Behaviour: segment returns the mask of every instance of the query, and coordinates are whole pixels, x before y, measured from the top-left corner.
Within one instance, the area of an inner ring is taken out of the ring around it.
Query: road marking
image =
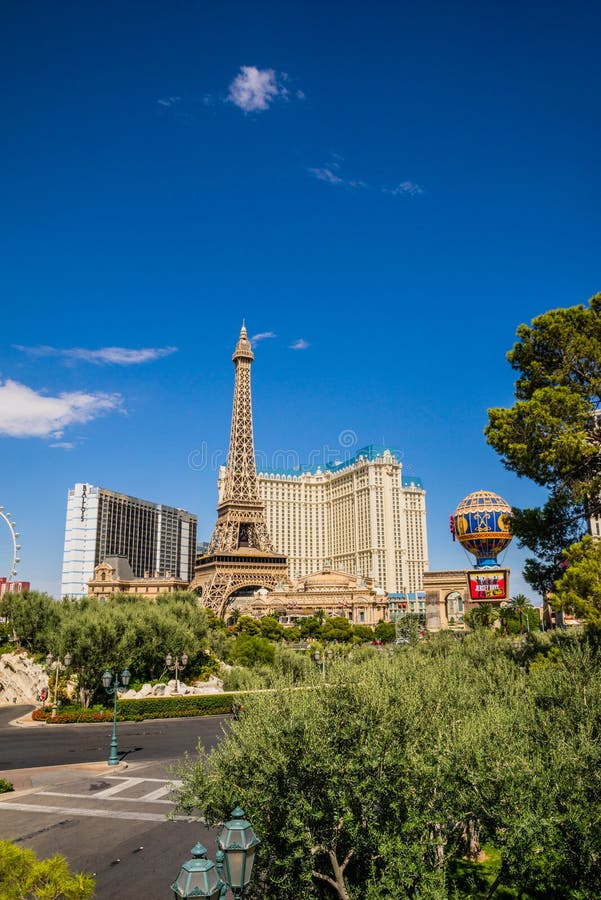
[[[137,784],[144,780],[136,777],[127,777],[115,776],[113,780],[118,780],[118,783],[111,787],[100,790],[93,793],[89,793],[88,796],[102,799],[109,798],[127,789],[132,786]]]
[[[138,798],[140,802],[155,802],[170,803],[173,801],[160,799],[177,787],[176,783],[165,783],[162,787],[158,788],[153,791]]]
[[[112,780],[120,782],[110,787],[98,791],[85,793],[48,791],[39,791],[38,793],[45,796],[68,797],[81,799],[106,800],[132,802],[144,802],[172,804],[170,800],[161,799],[172,790],[180,786],[183,782],[176,780],[156,779],[128,776],[107,776],[106,780]],[[122,793],[132,787],[146,782],[154,784],[158,783],[162,786],[139,797],[122,797]]]
[[[161,813],[128,812],[116,810],[88,809],[52,806],[6,802],[0,806],[0,811],[14,810],[26,812],[31,812],[77,816],[113,818],[136,821],[168,822],[166,815]],[[191,816],[174,816],[173,821],[201,822],[201,819]]]
[[[90,800],[98,800],[115,801],[125,803],[143,803],[147,802],[156,803],[160,803],[168,805],[173,805],[172,801],[157,799],[148,799],[156,794],[164,795],[170,788],[162,788],[149,795],[141,797],[131,798],[123,797],[118,795],[106,796],[91,795],[90,793],[74,793],[45,791],[36,793],[41,796],[46,796],[72,798]]]

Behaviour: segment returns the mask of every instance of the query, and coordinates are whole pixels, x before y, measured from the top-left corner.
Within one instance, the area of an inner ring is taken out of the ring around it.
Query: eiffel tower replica
[[[235,366],[235,381],[229,451],[223,491],[217,509],[218,517],[206,555],[197,557],[194,576],[189,589],[199,594],[201,605],[210,608],[222,618],[233,595],[241,591],[262,588],[273,589],[280,583],[288,583],[287,558],[274,551],[268,532],[263,501],[259,497],[255,464],[252,419],[251,384],[251,366],[254,356],[244,323],[232,358]]]

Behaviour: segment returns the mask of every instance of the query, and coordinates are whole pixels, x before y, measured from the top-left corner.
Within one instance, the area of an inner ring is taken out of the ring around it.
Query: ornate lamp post
[[[175,899],[196,897],[217,900],[222,896],[222,892],[226,887],[220,877],[215,863],[207,858],[207,850],[199,841],[190,851],[193,858],[183,864],[175,881],[171,886]]]
[[[184,651],[179,659],[177,655],[175,658],[169,652],[165,658],[165,662],[166,668],[170,671],[175,671],[176,689],[176,693],[179,693],[179,672],[185,668],[189,658],[187,654]]]
[[[316,663],[321,666],[321,670],[322,676],[325,680],[326,666],[326,660],[330,663],[333,657],[333,652],[330,648],[323,656],[319,650],[314,651],[313,657]]]
[[[223,855],[223,860],[219,857],[218,866],[223,863],[223,876],[224,880],[234,893],[235,900],[240,900],[244,889],[250,882],[256,849],[260,841],[256,835],[249,821],[245,819],[245,812],[238,806],[231,812],[231,819],[223,825],[222,830],[216,841],[219,850]]]
[[[57,714],[57,704],[58,681],[60,671],[69,667],[72,659],[71,654],[67,651],[62,662],[60,658],[54,658],[52,653],[48,653],[46,659],[46,667],[49,672],[55,671],[55,680],[53,698],[51,717],[54,718]]]
[[[121,682],[117,673],[114,676],[114,682],[112,682],[113,674],[109,669],[103,673],[102,680],[103,685],[107,694],[114,696],[113,727],[108,765],[115,765],[119,764],[117,740],[117,707],[118,691],[120,687],[126,688],[130,682],[131,674],[126,667],[120,676]]]
[[[223,825],[221,832],[216,841],[218,849],[215,864],[207,858],[207,849],[198,842],[191,851],[193,858],[183,864],[176,880],[171,886],[175,899],[198,897],[224,900],[229,887],[232,891],[236,900],[241,900],[244,890],[250,882],[256,849],[260,841],[241,808],[237,806],[231,813],[231,819]]]

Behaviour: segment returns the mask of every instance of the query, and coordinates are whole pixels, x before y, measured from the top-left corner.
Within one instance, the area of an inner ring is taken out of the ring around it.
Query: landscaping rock
[[[39,704],[40,693],[44,689],[48,690],[48,675],[44,668],[37,663],[24,651],[18,651],[14,653],[5,653],[0,656],[0,704]]]
[[[187,696],[223,693],[223,681],[215,676],[210,676],[207,682],[199,682],[189,685],[180,680],[178,690],[178,684],[175,679],[170,680],[167,684],[161,683],[155,685],[145,684],[137,691],[131,689],[119,695],[123,699],[141,699],[149,697]]]

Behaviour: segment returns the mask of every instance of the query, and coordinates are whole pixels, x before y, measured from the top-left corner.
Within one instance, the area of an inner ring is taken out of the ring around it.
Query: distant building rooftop
[[[263,474],[272,474],[286,477],[290,476],[297,477],[304,474],[315,475],[318,471],[322,472],[336,473],[363,460],[372,461],[382,457],[386,451],[399,463],[403,455],[399,451],[382,445],[370,444],[358,450],[350,457],[332,462],[326,462],[322,464],[302,465],[287,469],[258,467],[258,473]],[[411,475],[402,475],[402,487],[413,487],[424,490],[422,480],[419,476]]]

